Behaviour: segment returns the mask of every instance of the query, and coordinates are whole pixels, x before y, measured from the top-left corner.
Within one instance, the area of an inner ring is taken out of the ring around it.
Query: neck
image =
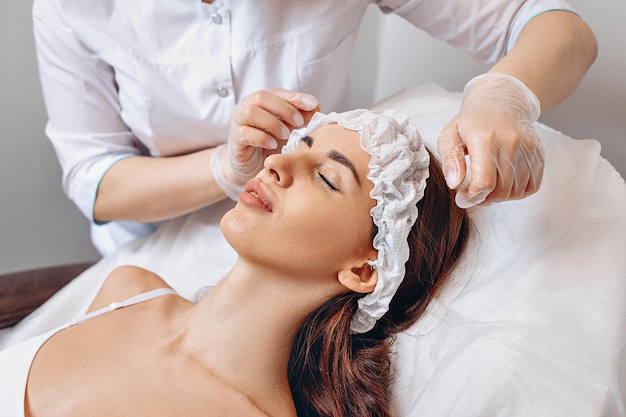
[[[228,275],[205,296],[190,312],[180,341],[184,351],[197,357],[222,379],[246,394],[262,409],[272,415],[277,415],[270,408],[288,403],[293,406],[287,375],[288,361],[295,337],[304,319],[327,300],[342,290],[339,284],[331,279],[312,282],[278,274],[274,271],[262,270],[239,261]]]

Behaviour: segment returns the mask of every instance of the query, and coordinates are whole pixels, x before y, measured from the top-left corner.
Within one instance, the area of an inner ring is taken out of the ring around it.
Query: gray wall
[[[41,94],[35,58],[30,12],[33,1],[23,0],[0,0],[0,50],[2,62],[0,66],[0,140],[2,144],[0,155],[0,273],[99,258],[89,240],[89,224],[65,196],[61,188],[61,172],[52,148],[44,134],[46,116]]]
[[[90,244],[88,223],[63,194],[60,183],[60,170],[53,151],[43,132],[46,119],[36,68],[30,13],[32,0],[0,0],[0,48],[2,59],[0,67],[0,140],[4,146],[0,156],[0,273],[72,262],[97,259],[98,255]],[[368,106],[397,92],[427,81],[434,81],[450,90],[459,90],[470,77],[484,70],[486,66],[472,61],[467,55],[430,38],[394,16],[384,16],[371,7],[368,11],[355,53],[351,92],[351,106]],[[622,0],[570,0],[593,27],[600,43],[600,56],[576,93],[560,106],[541,117],[543,122],[576,138],[596,138],[602,143],[604,155],[626,176],[626,29],[620,24],[626,17],[626,3]],[[418,58],[420,64],[413,67],[398,65],[408,55]]]

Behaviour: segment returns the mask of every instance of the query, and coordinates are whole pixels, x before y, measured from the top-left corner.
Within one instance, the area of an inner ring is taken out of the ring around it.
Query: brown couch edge
[[[15,324],[42,304],[61,288],[93,264],[93,262],[85,262],[15,272],[0,275],[0,328],[8,327]]]

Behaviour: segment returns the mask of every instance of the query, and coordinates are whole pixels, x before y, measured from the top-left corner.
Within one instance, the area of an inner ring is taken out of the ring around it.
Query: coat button
[[[223,98],[228,96],[229,92],[228,88],[224,87],[225,86],[221,86],[217,88],[217,94],[221,97]]]
[[[216,12],[215,12],[211,15],[211,19],[214,24],[218,25],[222,24],[222,19],[221,15]]]

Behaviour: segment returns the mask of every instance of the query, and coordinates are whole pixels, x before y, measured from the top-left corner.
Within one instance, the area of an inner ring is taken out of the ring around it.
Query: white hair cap
[[[375,186],[369,195],[378,202],[370,213],[378,230],[372,244],[378,253],[377,260],[368,262],[378,272],[378,280],[374,291],[360,299],[351,324],[351,332],[356,333],[364,333],[370,331],[378,320],[388,311],[390,302],[405,276],[405,264],[409,257],[408,235],[418,216],[416,204],[423,196],[429,173],[428,169],[430,158],[417,129],[410,124],[408,116],[394,110],[387,110],[380,114],[365,109],[359,109],[341,113],[316,113],[306,127],[293,131],[282,153],[292,152],[301,138],[325,125],[335,123],[347,129],[359,132],[361,146],[371,157],[368,177]]]

